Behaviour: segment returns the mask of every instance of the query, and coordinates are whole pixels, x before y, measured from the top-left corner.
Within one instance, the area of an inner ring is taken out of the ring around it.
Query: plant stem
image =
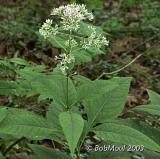
[[[67,109],[69,109],[69,96],[68,98],[69,94],[68,95],[69,87],[69,79],[68,81],[69,76],[67,72],[67,78],[66,76],[67,80],[67,85],[66,83],[67,90],[66,95],[67,93]]]
[[[139,55],[131,61],[131,62],[127,64],[121,68],[112,72],[107,73],[103,72],[96,80],[97,80],[104,76],[105,75],[111,75],[119,72],[123,70],[129,66],[133,63],[139,58],[143,55],[141,54]]]
[[[78,149],[76,152],[77,159],[80,159],[80,154]]]
[[[14,146],[26,138],[23,137],[19,139],[12,144],[4,151],[3,155],[5,156]]]
[[[67,87],[66,85],[67,89],[67,108],[69,111],[69,92],[68,94],[69,88],[69,79],[70,71],[67,71],[67,77],[66,75],[67,79],[67,85],[66,83]],[[69,43],[68,54],[70,54],[72,50],[71,42],[72,36],[71,38],[72,34],[72,31],[70,31],[69,36]]]

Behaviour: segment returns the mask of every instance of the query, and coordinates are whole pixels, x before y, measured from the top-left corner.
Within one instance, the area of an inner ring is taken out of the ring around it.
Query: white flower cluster
[[[66,74],[68,69],[69,69],[68,65],[76,61],[75,60],[75,59],[73,55],[72,54],[68,54],[62,53],[64,54],[60,54],[58,58],[56,55],[55,59],[60,61],[59,67],[64,75],[65,74]]]
[[[58,8],[53,9],[53,12],[52,10],[51,15],[55,15],[59,16],[62,21],[61,22],[64,30],[72,31],[76,31],[80,27],[79,22],[86,19],[91,20],[93,19],[93,14],[88,12],[85,5],[81,4],[83,5],[75,4],[69,4],[71,5],[62,6]]]
[[[72,51],[84,49],[89,49],[92,47],[96,47],[101,50],[101,47],[106,45],[107,46],[109,42],[108,41],[103,35],[97,33],[97,31],[95,27],[90,26],[85,28],[87,33],[88,32],[89,32],[88,37],[83,37],[83,33],[81,33],[80,22],[84,20],[92,20],[93,18],[93,14],[88,12],[85,5],[74,4],[70,4],[65,6],[61,6],[52,10],[51,15],[57,16],[60,20],[60,21],[59,25],[57,25],[53,26],[53,22],[51,19],[47,19],[39,30],[40,33],[45,39],[54,36],[65,35],[66,37],[68,36],[64,44],[66,49],[64,49],[65,53],[62,54],[58,57],[55,59],[60,61],[60,65],[59,63],[60,68],[65,75],[67,71],[69,64],[73,63],[75,60],[74,56],[70,54]],[[75,35],[77,31],[78,35]]]
[[[71,50],[77,46],[78,46],[78,44],[76,40],[72,38],[69,40],[68,39],[65,43],[65,47],[66,46],[71,48]]]
[[[53,35],[54,36],[57,34],[58,30],[58,25],[55,25],[55,27],[52,26],[53,21],[51,19],[47,19],[43,24],[41,28],[40,27],[39,31],[42,36],[44,36],[45,39]]]
[[[95,27],[89,26],[88,28],[91,32],[90,36],[82,41],[81,40],[81,44],[82,48],[87,49],[88,49],[92,46],[96,47],[100,49],[101,47],[106,45],[107,47],[109,43],[110,42],[106,39],[107,38],[102,35],[101,34],[97,36],[96,29]]]

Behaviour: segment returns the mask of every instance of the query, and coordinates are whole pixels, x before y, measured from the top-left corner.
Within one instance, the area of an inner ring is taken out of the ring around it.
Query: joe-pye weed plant
[[[134,117],[126,120],[118,118],[122,111],[123,111],[131,80],[131,77],[115,77],[109,80],[91,80],[75,73],[75,66],[83,63],[91,61],[92,57],[104,53],[103,50],[109,43],[105,36],[106,35],[100,27],[94,26],[88,23],[94,18],[92,13],[88,12],[85,5],[74,4],[70,4],[65,6],[61,6],[52,10],[50,18],[45,21],[39,31],[42,37],[47,40],[55,47],[61,49],[61,54],[55,57],[57,63],[57,67],[53,71],[48,74],[43,73],[45,69],[41,66],[33,67],[25,61],[18,59],[12,59],[12,63],[25,66],[17,70],[17,81],[8,84],[4,82],[7,88],[12,85],[13,90],[8,93],[18,96],[31,96],[37,94],[39,95],[39,101],[51,99],[51,102],[44,118],[23,109],[9,108],[1,108],[0,113],[0,134],[10,135],[16,138],[24,137],[30,140],[38,140],[49,139],[62,145],[64,152],[34,144],[29,145],[36,155],[29,158],[40,159],[75,158],[102,159],[106,158],[111,159],[129,159],[132,154],[127,151],[135,151],[141,153],[151,151],[160,152],[160,132],[159,128],[153,127],[147,123],[141,122]],[[111,142],[115,144],[127,145],[125,151],[116,153],[114,152],[94,152],[94,145],[90,144],[91,137],[95,138],[101,146],[106,145]],[[157,115],[158,105],[159,95],[153,92],[148,90],[148,92],[151,102],[150,106],[140,106],[138,110]],[[3,153],[6,156],[8,150]]]

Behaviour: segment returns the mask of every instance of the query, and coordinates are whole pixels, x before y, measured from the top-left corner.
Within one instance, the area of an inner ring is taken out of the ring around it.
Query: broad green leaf
[[[30,87],[28,90],[28,93],[33,94],[39,94],[39,100],[42,100],[50,98],[54,100],[65,107],[68,105],[68,107],[74,105],[77,101],[77,93],[72,81],[69,77],[68,82],[68,99],[67,96],[67,80],[66,76],[65,76],[56,69],[51,73],[48,75],[42,74],[44,73],[39,73],[30,68],[24,68],[26,69],[22,69],[18,72],[21,77],[27,81]]]
[[[59,136],[59,135],[58,131],[52,128],[45,119],[39,116],[27,111],[18,109],[13,109],[9,108],[7,113],[7,117],[0,123],[0,134],[5,134],[12,135],[18,138],[23,137],[24,137],[35,140],[48,139],[53,139],[57,140]]]
[[[60,34],[58,35],[53,37],[53,36],[49,38],[48,39],[48,40],[52,45],[53,46],[57,48],[61,48],[66,51],[67,51],[67,49],[64,44],[66,43],[66,42],[69,38],[69,34]]]
[[[105,53],[101,50],[93,46],[87,50],[92,57],[98,55],[104,54]]]
[[[88,84],[93,81],[91,81],[91,80],[86,77],[79,75],[74,75],[73,78],[75,81],[80,83],[81,84]]]
[[[41,75],[36,73],[41,73],[41,72],[46,70],[46,66],[42,65],[37,65],[35,66],[27,66],[22,69],[18,70],[17,71],[18,75],[19,73],[21,77],[26,78],[28,79],[29,77],[28,78],[29,73],[31,75],[32,73],[32,76],[30,78],[33,79],[31,78],[38,76],[36,75]]]
[[[7,115],[7,109],[5,108],[0,108],[0,123],[4,120]]]
[[[113,123],[121,125],[124,125],[128,127],[133,128],[133,129],[138,131],[151,139],[157,144],[160,145],[160,130],[156,128],[150,126],[146,123],[142,122],[138,120],[128,119],[122,119],[120,120],[121,119],[114,121],[111,122]]]
[[[49,148],[42,146],[33,144],[29,144],[29,145],[36,155],[30,157],[27,159],[71,159],[71,157],[70,157],[64,153],[60,152],[60,151]]]
[[[41,72],[46,70],[46,66],[44,65],[38,65],[34,66],[31,66],[32,70],[36,72]]]
[[[93,81],[86,81],[88,82],[83,81],[83,84],[79,87],[77,91],[77,95],[79,100],[86,100],[84,99],[88,100],[90,99],[92,100],[96,98],[97,96],[97,98],[101,95],[105,94],[105,93],[110,91],[118,87],[118,83],[111,80],[97,80]],[[82,83],[82,80],[81,81]]]
[[[5,95],[16,94],[16,89],[18,86],[16,82],[12,81],[4,81],[0,80],[0,95]]]
[[[21,58],[11,58],[9,61],[19,65],[29,66],[29,63],[25,60]]]
[[[92,60],[92,56],[90,55],[91,54],[84,50],[76,50],[78,51],[73,51],[72,54],[74,55],[75,59],[75,65],[79,64],[84,63],[90,62]]]
[[[9,143],[16,140],[18,139],[16,137],[12,135],[4,134],[0,133],[0,138],[6,141],[5,142],[5,143]]]
[[[90,153],[87,159],[131,159],[131,155],[129,153],[125,152],[92,152],[94,153]]]
[[[44,66],[38,65],[40,66],[28,67],[24,67],[23,69],[17,70],[17,74],[23,79],[30,80],[28,81],[32,80],[37,77],[41,78],[41,75],[43,78],[44,74],[40,73],[42,69],[42,72],[44,70]]]
[[[141,105],[134,108],[136,110],[144,111],[151,114],[160,116],[160,105],[154,105],[150,104],[148,105]]]
[[[20,71],[19,70],[19,75],[23,78],[29,83],[30,87],[31,90],[28,91],[32,94],[39,94],[39,100],[42,100],[50,98],[54,100],[55,100],[55,102],[64,106],[65,108],[68,104],[68,108],[69,107],[73,105],[77,102],[77,93],[72,81],[69,77],[68,82],[68,98],[67,95],[67,80],[66,76],[65,76],[56,69],[51,73],[49,75],[41,74],[43,73],[38,73],[32,70],[29,69],[31,68],[27,68]]]
[[[86,50],[79,48],[75,48],[75,50],[73,50],[72,54],[74,55],[75,59],[75,65],[83,63],[85,63],[89,62],[93,59],[91,58],[97,55],[104,54],[104,52],[99,49],[94,47],[90,47],[90,48]]]
[[[59,119],[61,125],[65,136],[69,146],[69,148],[71,152],[71,154],[74,154],[75,149],[77,145],[81,135],[83,131],[84,126],[84,122],[82,117],[78,114],[71,112],[64,112],[60,114]]]
[[[160,107],[160,95],[157,93],[153,91],[149,90],[147,90],[148,94],[149,94],[149,98],[151,102],[152,105],[159,105]]]
[[[159,145],[160,145],[160,130],[156,128],[150,126],[146,123],[140,121],[138,120],[127,119],[123,120],[115,121],[115,123],[117,123],[131,127],[134,129],[135,129],[144,134],[150,138]]]
[[[107,123],[101,125],[94,128],[94,132],[96,133],[98,137],[100,137],[105,141],[111,141],[124,144],[131,145],[142,145],[147,149],[154,151],[160,152],[160,147],[154,140],[143,133],[135,129],[128,125],[126,125],[122,123],[111,122],[107,122]]]
[[[116,84],[114,85],[115,84],[109,85],[107,85],[107,81],[105,86],[101,89],[98,88],[100,87],[94,87],[96,88],[89,90],[93,92],[97,89],[97,90],[99,89],[95,97],[94,95],[93,98],[88,97],[88,100],[87,97],[84,101],[84,104],[85,110],[87,113],[89,124],[93,126],[94,125],[97,123],[100,123],[105,121],[109,119],[114,119],[118,117],[118,116],[122,111],[124,107],[128,93],[130,85],[131,78],[126,77],[128,78],[114,78],[110,80],[112,82]],[[101,94],[101,90],[103,93],[105,94]],[[87,95],[90,96],[90,94]],[[105,81],[103,84],[104,85]]]
[[[62,137],[63,135],[63,134],[61,126],[59,120],[59,116],[63,111],[64,113],[64,107],[61,105],[55,102],[52,102],[49,107],[48,111],[47,112],[47,120],[51,125],[54,129],[59,130],[59,132],[61,135]]]
[[[39,99],[42,100],[47,98],[51,98],[51,99],[55,100],[55,102],[64,106],[65,108],[68,104],[68,107],[72,106],[77,100],[77,93],[72,81],[69,77],[68,80],[68,90],[67,89],[67,78],[63,75],[58,75],[57,73],[53,73],[50,75],[43,75],[41,74],[40,76],[38,75],[30,81],[31,83],[32,88],[35,93],[40,94],[40,95]],[[67,94],[67,90],[68,92],[68,96]]]
[[[149,90],[147,90],[148,94],[149,94],[149,98],[151,102],[150,104],[146,105],[141,105],[134,108],[136,110],[144,111],[153,115],[157,115],[160,116],[160,95],[153,91]]]

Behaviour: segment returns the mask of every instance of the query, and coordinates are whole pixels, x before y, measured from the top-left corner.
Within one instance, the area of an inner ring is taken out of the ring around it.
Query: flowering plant
[[[53,43],[53,45],[61,48],[63,53],[59,56],[61,57],[56,57],[56,61],[57,59],[61,61],[59,65],[60,68],[64,74],[66,74],[72,65],[80,62],[84,62],[84,61],[92,56],[103,52],[100,50],[103,46],[108,45],[108,42],[104,36],[103,37],[104,32],[99,28],[83,22],[85,20],[89,20],[89,21],[93,20],[93,14],[88,12],[85,5],[73,4],[71,4],[66,6],[62,6],[58,8],[53,9],[53,10],[50,15],[57,16],[60,20],[59,24],[57,24],[53,26],[53,20],[51,19],[47,19],[45,23],[42,26],[39,31],[42,36],[46,39],[47,39]],[[81,61],[79,61],[79,57],[81,57]],[[95,51],[93,55],[93,50],[95,50]]]
[[[57,57],[55,57],[59,64],[53,71],[49,71],[42,65],[33,66],[26,61],[18,58],[10,59],[9,63],[2,61],[1,63],[16,74],[16,81],[0,81],[1,91],[0,92],[3,96],[13,94],[18,97],[29,97],[34,95],[38,98],[38,102],[42,101],[44,109],[43,116],[38,115],[32,112],[22,109],[12,108],[5,107],[0,109],[0,136],[9,138],[21,138],[9,146],[2,154],[7,157],[7,154],[14,145],[26,138],[28,141],[49,139],[54,148],[48,148],[35,144],[29,144],[29,147],[35,152],[35,156],[29,157],[33,159],[102,159],[106,158],[113,159],[127,159],[134,158],[137,153],[145,156],[148,150],[160,152],[159,137],[159,129],[150,126],[150,123],[138,122],[135,120],[138,115],[127,119],[120,119],[122,114],[128,93],[131,80],[131,77],[117,77],[107,80],[97,79],[93,81],[83,76],[72,73],[73,67],[82,62],[89,62],[93,56],[103,53],[103,47],[109,45],[101,28],[93,26],[83,21],[86,20],[93,20],[93,15],[87,11],[85,5],[71,4],[66,6],[62,6],[53,10],[51,13],[52,16],[56,16],[61,21],[53,26],[53,19],[47,19],[38,32],[55,47],[60,48],[62,53]],[[140,106],[136,110],[158,115],[160,96],[152,91],[148,91],[151,103],[146,106]],[[30,105],[25,109],[34,110]],[[118,144],[123,144],[119,150]],[[24,66],[17,69],[17,65]],[[116,153],[113,151],[122,151]],[[135,111],[133,108],[130,112]],[[156,134],[154,137],[152,133]],[[36,107],[39,109],[39,105]]]

